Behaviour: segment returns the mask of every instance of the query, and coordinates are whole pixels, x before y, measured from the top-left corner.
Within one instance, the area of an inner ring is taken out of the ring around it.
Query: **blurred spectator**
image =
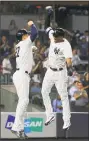
[[[80,45],[80,55],[82,60],[83,60],[87,59],[88,53],[88,43],[86,41],[86,37],[85,36],[81,36],[80,39],[81,40]]]
[[[15,20],[11,20],[8,28],[9,29],[9,33],[10,37],[9,36],[11,44],[12,45],[15,40],[15,36],[18,30],[18,28],[16,24]]]
[[[0,64],[0,74],[1,74],[3,69],[2,68],[2,64]]]
[[[32,86],[31,87],[31,92],[36,93],[41,93],[41,88],[38,83],[36,83]]]
[[[79,68],[80,63],[81,65],[81,61],[77,53],[77,49],[75,47],[72,52],[73,54],[72,60],[72,64],[75,68],[77,71]]]
[[[33,82],[36,83],[40,84],[41,83],[40,79],[40,75],[35,74],[32,78]]]
[[[41,84],[40,86],[41,82],[40,77],[38,74],[37,74],[33,75],[33,76],[31,80],[31,92],[38,93],[42,92],[41,91]]]
[[[41,107],[41,109],[44,109],[43,101],[41,95],[37,94],[35,95],[33,95],[32,98],[32,104],[36,104],[34,105]]]
[[[9,34],[12,35],[16,35],[18,28],[16,24],[15,20],[11,20],[8,28],[9,30]]]
[[[87,93],[84,89],[83,85],[81,81],[79,83],[78,80],[75,84],[75,88],[73,89],[74,88],[70,89],[69,93],[71,96],[71,101],[75,101],[75,106],[85,106],[88,102],[88,97]]]
[[[11,49],[11,54],[9,56],[10,61],[12,68],[12,75],[16,70],[16,60],[15,51],[15,47],[14,47],[12,48]]]
[[[32,46],[32,50],[33,54],[34,56],[34,54],[37,49],[37,47],[36,46]]]
[[[43,66],[45,73],[46,71],[49,67],[49,62],[48,57],[44,59],[46,60],[43,61]]]
[[[0,50],[1,60],[2,60],[5,53],[6,52],[10,52],[10,47],[8,43],[8,41],[6,37],[7,36],[2,36],[0,43]]]
[[[42,45],[39,39],[38,38],[35,42],[35,45],[37,49],[35,50],[34,55],[34,60],[36,65],[40,60],[40,64],[38,68],[35,73],[37,74],[38,73],[39,74],[40,72],[41,76],[42,80],[43,80],[44,75],[43,62],[45,58],[45,53],[46,47]]]
[[[39,39],[36,39],[35,44],[35,45],[37,49],[35,50],[34,51],[34,57],[35,63],[39,61],[40,60],[42,60],[42,56],[40,54],[41,47],[41,43]]]
[[[74,82],[82,80],[81,79],[81,75],[75,71],[74,71],[72,76],[69,76],[68,79],[68,87],[70,88],[74,83]]]
[[[87,72],[84,73],[84,77],[83,84],[85,89],[88,95],[88,99],[89,97],[89,73]]]
[[[57,112],[62,113],[63,110],[62,103],[60,95],[58,95],[56,99],[53,100],[52,104],[53,108],[53,112]]]
[[[78,92],[78,85],[79,81],[75,80],[73,84],[70,88],[69,91],[70,101],[75,101],[74,94],[77,90]]]
[[[88,95],[83,86],[83,84],[84,83],[80,82],[78,84],[78,92],[77,90],[74,94],[75,101],[76,99],[75,104],[77,106],[85,106],[88,102]]]
[[[41,46],[41,42],[39,38],[37,38],[35,42],[35,46],[36,46],[38,50],[40,50],[42,45]]]
[[[4,56],[4,58],[2,62],[2,70],[3,68],[2,73],[5,74],[11,74],[11,70],[12,70],[11,64],[9,58],[9,52],[6,52]]]
[[[87,42],[89,42],[89,31],[87,30],[85,30],[84,34]]]

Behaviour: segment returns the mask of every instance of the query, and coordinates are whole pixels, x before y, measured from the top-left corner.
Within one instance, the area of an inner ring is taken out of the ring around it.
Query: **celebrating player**
[[[29,20],[28,25],[31,29],[31,32],[30,37],[28,33],[25,29],[23,29],[19,30],[16,35],[17,41],[18,39],[18,44],[16,46],[16,71],[13,76],[13,82],[16,88],[17,93],[19,100],[18,99],[18,104],[16,110],[16,114],[15,121],[14,123],[11,131],[18,137],[21,138],[25,138],[27,137],[25,133],[24,132],[24,115],[27,109],[27,108],[29,101],[29,89],[30,75],[29,75],[32,69],[33,61],[32,48],[31,48],[33,43],[37,36],[37,31],[36,27],[33,22],[34,21],[30,21]]]
[[[56,28],[53,30],[50,26],[50,19],[52,11],[53,10],[49,7],[47,7],[47,13],[45,21],[46,32],[48,33],[50,40],[49,58],[49,67],[45,75],[42,86],[42,94],[44,105],[45,105],[46,113],[47,121],[46,119],[45,125],[47,125],[51,123],[55,118],[54,116],[52,107],[51,102],[49,95],[50,91],[54,84],[55,84],[56,87],[58,92],[61,97],[63,108],[63,118],[64,122],[63,129],[68,130],[71,124],[70,120],[71,116],[70,111],[69,102],[67,90],[67,86],[68,78],[67,73],[67,66],[68,66],[70,68],[72,63],[71,62],[72,54],[72,50],[70,44],[64,37],[65,31],[61,28]],[[66,66],[66,62],[67,64],[68,65]]]

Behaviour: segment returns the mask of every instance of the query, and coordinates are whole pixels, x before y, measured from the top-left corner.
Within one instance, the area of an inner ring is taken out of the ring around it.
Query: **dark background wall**
[[[71,126],[67,134],[68,137],[71,138],[89,138],[89,132],[88,128],[89,124],[88,122],[89,112],[88,114],[86,113],[73,113],[71,116]],[[62,115],[61,114],[57,114],[57,136],[60,137],[64,137],[65,139],[65,133],[62,129],[63,124]]]

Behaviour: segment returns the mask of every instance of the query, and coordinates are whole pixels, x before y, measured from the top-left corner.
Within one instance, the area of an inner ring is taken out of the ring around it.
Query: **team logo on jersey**
[[[60,49],[57,49],[57,46],[54,50],[54,53],[57,54],[60,52]]]
[[[43,118],[39,118],[31,117],[32,118],[25,119],[24,122],[24,131],[25,133],[36,132],[42,132],[43,130]],[[11,130],[15,119],[15,117],[11,115],[9,115],[7,119],[7,121],[5,127],[7,129]]]

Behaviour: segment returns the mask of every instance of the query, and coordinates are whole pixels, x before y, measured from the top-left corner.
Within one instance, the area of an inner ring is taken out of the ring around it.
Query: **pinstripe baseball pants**
[[[49,68],[46,73],[43,81],[42,88],[42,95],[44,104],[46,111],[47,119],[53,111],[52,104],[51,106],[51,101],[49,95],[49,93],[51,92],[51,88],[53,87],[54,83],[56,87],[58,92],[61,97],[63,109],[63,117],[64,123],[68,121],[70,121],[71,114],[70,113],[70,109],[68,96],[67,87],[68,81],[67,70],[66,68],[60,71],[54,71]]]
[[[16,88],[17,94],[19,99],[18,100],[17,109],[16,107],[16,112],[15,121],[13,125],[12,130],[17,131],[23,130],[24,128],[24,120],[25,112],[26,112],[29,101],[29,86],[30,78],[28,74],[26,74],[23,70],[23,72],[19,70],[20,71],[16,71],[13,76],[13,82]]]

